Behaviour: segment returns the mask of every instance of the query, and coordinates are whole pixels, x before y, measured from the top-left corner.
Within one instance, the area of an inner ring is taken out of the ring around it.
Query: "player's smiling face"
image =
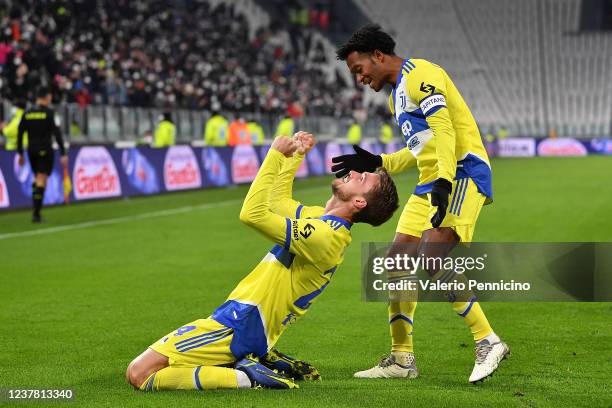
[[[350,201],[354,199],[363,199],[366,194],[380,183],[380,175],[375,173],[365,172],[361,173],[354,171],[352,171],[344,177],[339,179],[332,180],[332,190],[334,195],[343,201]]]
[[[351,73],[355,75],[357,81],[363,85],[369,85],[373,90],[377,92],[381,90],[385,82],[382,72],[382,62],[379,60],[382,55],[381,53],[376,51],[372,53],[362,53],[355,51],[351,52],[346,59],[346,63]]]

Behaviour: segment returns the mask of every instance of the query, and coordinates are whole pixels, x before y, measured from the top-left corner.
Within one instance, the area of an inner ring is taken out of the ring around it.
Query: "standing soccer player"
[[[377,25],[370,24],[356,31],[348,41],[337,50],[338,59],[343,60],[361,84],[368,85],[378,93],[386,83],[392,87],[389,103],[390,111],[404,136],[407,147],[392,154],[374,155],[354,145],[355,154],[333,158],[336,165],[331,168],[341,178],[350,170],[363,171],[381,166],[386,167],[390,173],[399,173],[416,164],[420,174],[418,183],[407,203],[398,224],[394,241],[396,251],[404,251],[408,256],[446,257],[458,242],[467,243],[471,241],[478,216],[483,205],[492,202],[491,173],[490,164],[475,121],[468,107],[447,73],[440,67],[423,59],[401,58],[394,53],[395,41]],[[412,335],[416,301],[390,301],[388,312],[392,341],[391,354],[371,369],[355,373],[356,378],[414,378],[418,376],[413,349]],[[508,346],[495,334],[475,297],[454,300],[451,307],[465,322],[470,329],[475,341],[476,361],[469,379],[472,383],[482,380],[491,375],[509,352]],[[426,270],[431,276],[444,281],[450,278],[436,270]]]
[[[396,186],[383,168],[371,173],[352,172],[342,179],[332,181],[332,195],[325,206],[304,206],[292,198],[293,179],[306,153],[314,144],[314,138],[308,133],[298,132],[293,139],[282,136],[275,139],[245,199],[240,215],[240,220],[276,244],[230,294],[226,302],[216,309],[210,317],[194,321],[163,337],[130,363],[127,372],[128,381],[135,387],[145,391],[157,390],[235,388],[262,386],[269,388],[297,388],[291,377],[300,379],[306,370],[313,378],[319,375],[308,365],[275,351],[273,347],[289,324],[305,314],[331,280],[338,266],[342,263],[345,249],[351,242],[352,223],[364,222],[377,226],[387,221],[398,207]],[[289,376],[273,372],[270,368],[278,369]]]
[[[25,162],[23,155],[23,141],[24,133],[27,133],[29,138],[28,155],[32,171],[35,177],[32,187],[33,211],[32,222],[41,223],[41,211],[47,179],[53,170],[54,156],[52,145],[52,136],[55,136],[61,155],[61,163],[66,168],[68,161],[61,132],[55,121],[54,111],[48,107],[53,99],[49,88],[40,88],[37,93],[37,98],[34,106],[25,111],[19,125],[17,139],[17,149],[19,157],[19,165],[23,166]]]

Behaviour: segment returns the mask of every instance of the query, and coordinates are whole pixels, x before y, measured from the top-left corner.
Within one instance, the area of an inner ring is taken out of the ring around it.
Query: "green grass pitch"
[[[290,327],[278,344],[280,350],[313,363],[323,374],[323,382],[303,384],[298,391],[259,390],[145,393],[133,391],[123,378],[128,362],[162,335],[196,318],[208,316],[238,282],[263,256],[272,245],[238,221],[238,211],[247,186],[233,188],[172,194],[153,197],[79,204],[43,210],[49,222],[39,227],[29,225],[29,211],[0,213],[0,235],[122,217],[118,222],[61,230],[47,234],[0,239],[0,387],[40,388],[67,387],[75,389],[75,401],[66,406],[148,407],[319,406],[437,407],[441,406],[612,407],[612,303],[490,303],[483,306],[494,328],[509,344],[513,353],[491,380],[476,386],[466,383],[473,364],[472,340],[468,330],[447,304],[420,303],[415,318],[415,350],[422,377],[413,381],[393,380],[367,381],[352,379],[352,372],[372,366],[390,347],[385,304],[360,302],[360,241],[391,241],[399,214],[380,229],[357,225],[353,230],[353,244],[332,282],[303,319]],[[493,161],[495,203],[482,211],[475,235],[476,241],[612,241],[612,190],[610,182],[612,157],[501,159]],[[330,177],[296,181],[295,197],[308,204],[323,204],[330,192]],[[405,200],[417,177],[413,172],[395,178]],[[176,209],[182,209],[136,219],[140,214]]]

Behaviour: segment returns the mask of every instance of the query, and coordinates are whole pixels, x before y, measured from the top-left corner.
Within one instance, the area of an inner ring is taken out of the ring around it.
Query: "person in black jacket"
[[[52,144],[52,136],[55,136],[61,155],[61,162],[63,166],[67,166],[68,162],[61,131],[56,122],[54,111],[48,107],[53,99],[50,90],[46,87],[38,89],[36,103],[24,113],[18,128],[17,149],[19,156],[19,165],[23,166],[25,162],[23,154],[23,135],[27,132],[29,140],[28,155],[32,171],[36,177],[32,187],[33,209],[32,223],[41,223],[40,215],[47,179],[53,170],[54,154]]]

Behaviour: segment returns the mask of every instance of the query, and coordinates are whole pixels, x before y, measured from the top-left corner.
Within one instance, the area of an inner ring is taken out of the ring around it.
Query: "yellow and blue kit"
[[[430,220],[438,209],[431,204],[430,192],[435,179],[442,178],[452,182],[451,196],[446,215],[440,226],[453,228],[462,243],[471,242],[477,219],[483,205],[492,202],[491,166],[476,123],[466,103],[448,75],[441,67],[422,59],[405,59],[389,100],[389,107],[406,141],[406,147],[394,153],[381,155],[383,164],[391,174],[398,173],[416,164],[419,171],[419,179],[416,187],[404,208],[396,229],[400,233],[420,237],[423,231],[433,228]],[[393,352],[413,352],[412,338],[414,315],[417,302],[390,302],[388,310]],[[478,302],[473,298],[466,302],[452,302],[453,308],[465,321],[477,341],[493,332]]]
[[[197,320],[182,327],[159,340],[150,347],[168,357],[171,365],[217,365],[230,364],[248,354],[263,356],[273,346],[289,324],[306,313],[311,305],[327,286],[338,266],[343,260],[344,251],[351,241],[351,223],[341,218],[324,214],[324,208],[317,206],[305,206],[292,199],[292,187],[294,176],[304,156],[296,154],[291,158],[287,158],[277,150],[271,148],[245,198],[240,217],[243,222],[252,227],[276,244],[253,270],[239,283],[226,300],[209,318]]]
[[[492,201],[491,167],[476,122],[460,93],[446,72],[439,66],[423,59],[405,59],[389,99],[389,108],[406,142],[406,147],[392,154],[382,154],[383,166],[391,173],[398,173],[416,164],[419,171],[419,181],[398,223],[398,232],[419,236],[423,230],[432,228],[430,221],[436,209],[430,205],[427,195],[436,179],[443,178],[453,183],[452,197],[442,227],[473,225],[465,231],[456,230],[462,241],[471,241],[473,226],[482,206]]]

